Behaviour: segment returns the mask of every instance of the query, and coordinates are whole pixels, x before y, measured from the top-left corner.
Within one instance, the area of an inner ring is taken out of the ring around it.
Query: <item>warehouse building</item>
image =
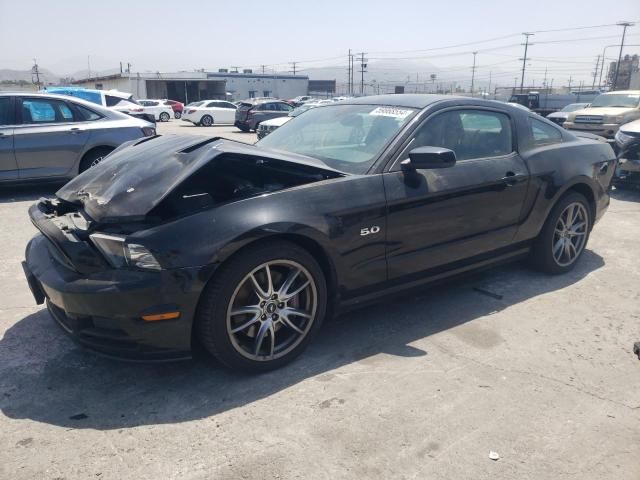
[[[223,69],[217,72],[198,71],[194,72],[155,73],[143,72],[122,72],[72,81],[75,86],[103,90],[113,89],[134,94],[134,98],[168,98],[187,103],[204,99],[216,99],[239,100],[256,97],[264,97],[291,98],[308,93],[309,81],[307,76],[272,74],[256,74],[249,70],[245,70],[241,73],[231,72]]]

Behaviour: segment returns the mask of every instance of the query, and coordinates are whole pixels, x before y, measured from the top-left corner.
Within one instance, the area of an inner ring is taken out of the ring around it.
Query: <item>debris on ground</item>
[[[492,460],[496,461],[500,459],[500,455],[496,452],[494,451],[490,451],[489,454],[489,458]]]

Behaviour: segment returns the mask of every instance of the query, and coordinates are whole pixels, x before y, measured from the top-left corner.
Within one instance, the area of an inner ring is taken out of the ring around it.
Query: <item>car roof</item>
[[[387,94],[385,95],[380,95],[352,98],[340,101],[340,104],[382,105],[387,105],[422,109],[436,102],[447,100],[473,100],[467,97],[447,95],[425,94]]]

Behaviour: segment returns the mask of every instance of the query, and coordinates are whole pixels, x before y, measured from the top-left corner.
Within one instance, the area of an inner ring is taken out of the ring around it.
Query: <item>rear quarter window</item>
[[[540,120],[530,117],[529,119],[530,130],[532,141],[534,147],[549,145],[560,143],[563,141],[562,134],[556,127]]]

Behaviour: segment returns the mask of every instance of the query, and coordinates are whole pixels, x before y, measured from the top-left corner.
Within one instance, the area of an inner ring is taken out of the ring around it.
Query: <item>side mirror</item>
[[[403,161],[401,164],[402,170],[430,169],[445,168],[454,166],[456,162],[456,157],[454,151],[440,147],[435,147],[426,146],[413,149],[409,153],[409,159]]]

